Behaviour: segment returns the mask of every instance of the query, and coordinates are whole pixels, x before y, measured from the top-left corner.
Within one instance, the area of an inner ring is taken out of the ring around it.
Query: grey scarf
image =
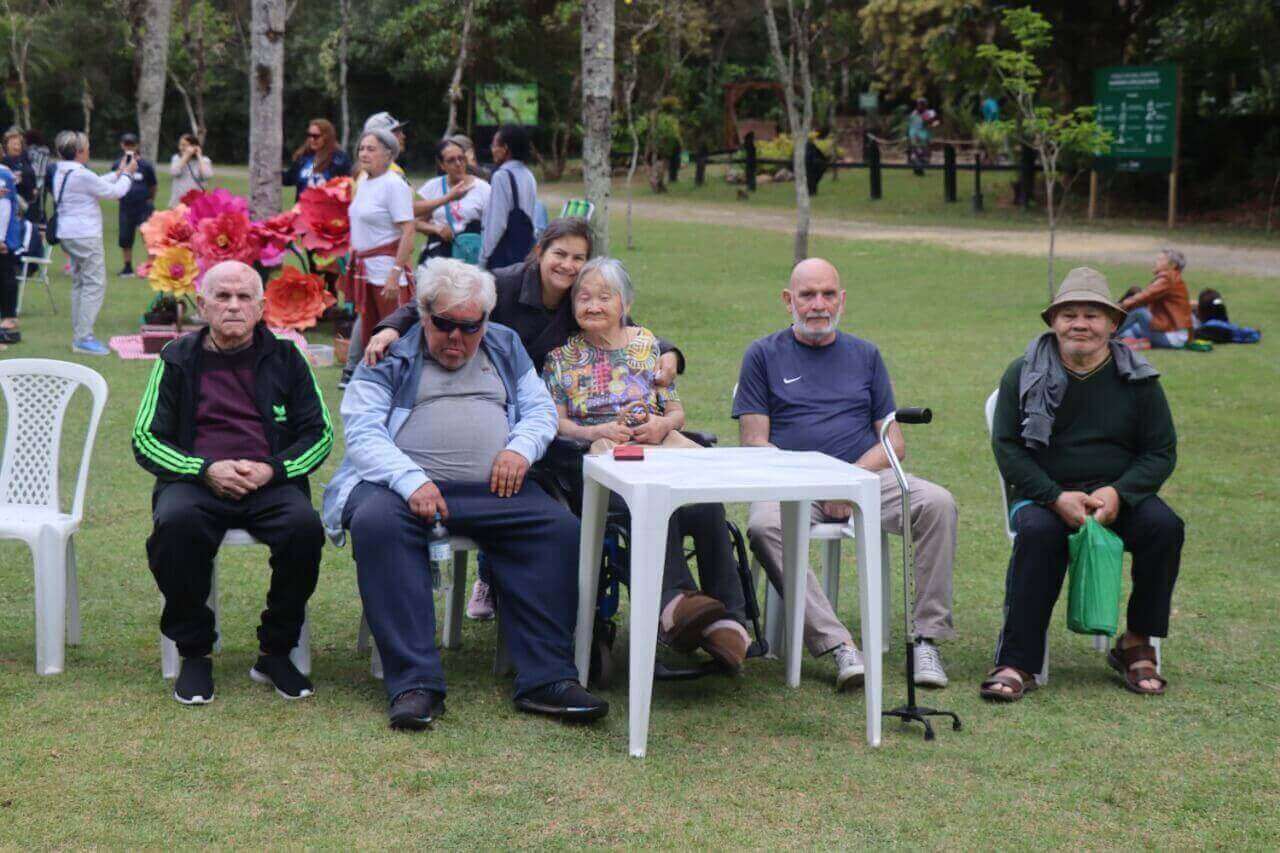
[[[1030,341],[1026,349],[1019,384],[1019,397],[1023,418],[1021,435],[1026,446],[1033,449],[1047,447],[1052,431],[1056,411],[1064,398],[1068,384],[1068,373],[1061,359],[1055,334],[1050,330]],[[1119,374],[1130,383],[1160,376],[1158,372],[1145,358],[1113,338],[1108,344]]]

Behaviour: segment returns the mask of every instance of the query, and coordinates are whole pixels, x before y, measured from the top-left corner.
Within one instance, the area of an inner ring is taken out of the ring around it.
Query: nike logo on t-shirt
[[[798,376],[791,378],[786,378],[784,377],[782,381],[786,384],[790,384],[800,380],[803,376]]]

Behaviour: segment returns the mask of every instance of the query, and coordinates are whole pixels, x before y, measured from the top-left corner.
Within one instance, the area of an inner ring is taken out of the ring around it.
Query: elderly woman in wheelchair
[[[659,354],[655,336],[646,328],[626,324],[635,292],[624,265],[614,258],[597,258],[584,265],[569,295],[580,331],[548,355],[542,372],[559,414],[559,436],[590,443],[590,453],[604,453],[620,443],[670,447],[701,447],[680,432],[684,425],[684,413],[674,384],[663,386],[655,382]],[[739,670],[750,646],[744,593],[722,504],[697,504],[676,510],[668,530],[659,639],[678,651],[690,652],[699,647],[732,672]],[[691,535],[705,592],[699,591],[685,560],[683,536]]]

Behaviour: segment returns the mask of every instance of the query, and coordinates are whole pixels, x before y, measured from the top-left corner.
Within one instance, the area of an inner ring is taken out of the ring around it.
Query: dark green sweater
[[[1022,499],[1050,505],[1063,490],[1092,491],[1107,485],[1115,487],[1125,505],[1134,507],[1156,492],[1173,471],[1176,463],[1176,434],[1167,401],[1157,378],[1130,383],[1119,375],[1113,359],[1083,380],[1071,375],[1065,396],[1056,413],[1049,447],[1031,451],[1021,439],[1022,414],[1019,399],[1019,380],[1024,358],[1019,357],[1007,369],[1001,381],[992,432],[992,445],[1001,474],[1010,488],[1010,503]]]

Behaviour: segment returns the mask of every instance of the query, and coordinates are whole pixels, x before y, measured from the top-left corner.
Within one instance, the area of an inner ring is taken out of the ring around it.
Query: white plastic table
[[[584,488],[579,573],[579,605],[575,639],[576,663],[581,684],[587,682],[609,490],[621,495],[631,512],[629,742],[631,756],[643,758],[646,750],[667,529],[671,513],[682,505],[711,502],[781,501],[783,529],[785,622],[788,639],[785,670],[787,686],[799,686],[810,523],[810,502],[817,500],[851,500],[860,593],[862,639],[865,661],[866,726],[869,744],[879,746],[881,735],[882,647],[882,598],[880,562],[880,483],[877,475],[817,452],[791,452],[770,448],[645,449],[644,461],[616,461],[609,455],[584,457]]]

